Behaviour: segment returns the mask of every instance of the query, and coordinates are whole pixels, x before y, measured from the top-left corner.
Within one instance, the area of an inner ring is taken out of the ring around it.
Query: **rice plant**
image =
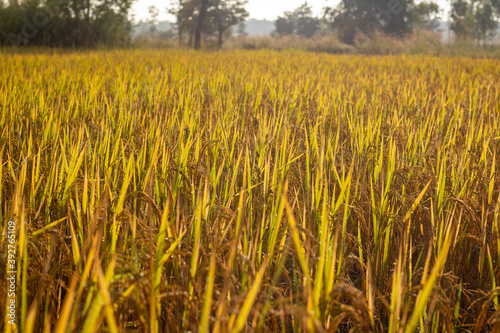
[[[7,305],[8,221],[16,225],[16,326],[9,324],[5,305],[0,310],[2,331],[10,332],[406,332],[478,332],[499,330],[500,222],[500,60],[411,56],[368,57],[268,51],[239,51],[208,53],[185,51],[118,50],[112,51],[0,53],[0,247],[1,300]]]

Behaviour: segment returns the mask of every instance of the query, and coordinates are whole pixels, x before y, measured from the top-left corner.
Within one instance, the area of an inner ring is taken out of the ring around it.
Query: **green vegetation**
[[[453,0],[451,3],[451,10],[450,17],[452,21],[451,28],[455,33],[457,37],[462,39],[467,38],[473,38],[479,42],[488,43],[495,39],[495,38],[498,33],[498,20],[500,17],[500,1],[496,0],[483,0],[477,1]]]
[[[202,36],[196,36],[198,31],[203,33],[204,41],[216,40],[218,48],[222,47],[224,37],[231,34],[231,28],[236,25],[243,22],[248,16],[248,12],[245,10],[246,0],[194,0],[190,1],[180,0],[172,0],[172,4],[167,11],[176,16],[176,22],[175,26],[179,45],[183,45],[185,39],[187,39],[187,45],[192,46],[194,42],[194,47],[199,49],[200,45],[196,46],[196,39]],[[204,16],[200,20],[199,12],[205,12]]]
[[[275,23],[276,29],[276,33],[280,35],[289,35],[294,34],[305,37],[310,38],[316,34],[320,29],[320,20],[312,16],[312,8],[305,3],[301,6],[292,12],[285,12],[283,17],[278,17]]]
[[[498,328],[500,189],[500,61],[401,56],[376,57],[327,55],[297,52],[233,52],[208,53],[150,51],[136,51],[0,54],[0,203],[0,276],[6,277],[6,232],[9,219],[16,222],[18,259],[18,327],[20,332],[117,332],[132,329],[147,331],[239,332],[243,331],[338,332],[490,331]],[[0,328],[9,331],[5,321]]]
[[[55,0],[10,0],[8,5],[0,0],[0,45],[6,45],[18,47],[25,45],[36,46],[69,47],[122,46],[128,45],[130,38],[130,31],[132,26],[128,19],[128,14],[132,4],[132,0],[69,0],[65,1]]]

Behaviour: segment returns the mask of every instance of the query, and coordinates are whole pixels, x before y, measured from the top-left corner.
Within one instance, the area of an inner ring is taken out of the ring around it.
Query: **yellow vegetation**
[[[0,54],[0,208],[1,254],[7,248],[7,222],[15,220],[17,229],[18,328],[20,332],[44,331],[63,332],[119,332],[136,329],[145,332],[213,331],[332,332],[387,332],[493,330],[497,323],[500,250],[500,60],[408,56],[338,56],[300,52],[242,51],[211,53],[144,51],[42,52],[35,54]],[[5,277],[6,255],[1,255],[0,276]],[[3,281],[1,299],[7,298]]]

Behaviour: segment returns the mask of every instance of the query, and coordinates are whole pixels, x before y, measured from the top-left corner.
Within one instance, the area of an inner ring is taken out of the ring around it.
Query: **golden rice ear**
[[[369,56],[263,50],[205,53],[157,50],[70,51],[0,52],[0,277],[14,276],[15,284],[0,283],[2,304],[15,303],[16,328],[4,319],[0,325],[8,332],[124,332],[128,331],[161,332],[333,332],[498,331],[500,239],[500,137],[500,67],[496,59],[447,58],[416,55]],[[379,35],[364,46],[390,52],[382,43],[406,43]],[[316,47],[321,38],[300,42]]]

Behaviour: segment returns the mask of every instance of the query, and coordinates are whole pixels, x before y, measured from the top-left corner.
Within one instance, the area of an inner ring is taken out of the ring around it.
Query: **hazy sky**
[[[249,13],[250,18],[274,20],[285,11],[295,9],[304,3],[304,0],[249,0],[246,8]],[[133,6],[133,13],[136,17],[136,20],[145,19],[149,17],[148,6],[156,6],[160,11],[159,20],[174,20],[166,12],[165,8],[170,4],[170,0],[136,0]],[[320,15],[322,12],[322,8],[329,5],[334,7],[340,0],[308,0],[308,4],[312,6],[315,15]]]
[[[250,18],[274,20],[285,11],[289,11],[298,7],[304,3],[304,0],[249,0],[246,8],[249,13]],[[175,19],[166,13],[166,7],[170,4],[170,0],[136,0],[133,6],[133,14],[135,15],[136,21],[146,19],[149,17],[148,6],[156,6],[160,11],[159,20],[165,20],[174,21]],[[326,6],[336,6],[341,0],[307,0],[308,4],[312,6],[315,15],[319,15],[322,14],[322,8]],[[448,1],[444,0],[437,0],[437,3],[443,8],[449,8]],[[417,3],[421,1],[416,0]]]

